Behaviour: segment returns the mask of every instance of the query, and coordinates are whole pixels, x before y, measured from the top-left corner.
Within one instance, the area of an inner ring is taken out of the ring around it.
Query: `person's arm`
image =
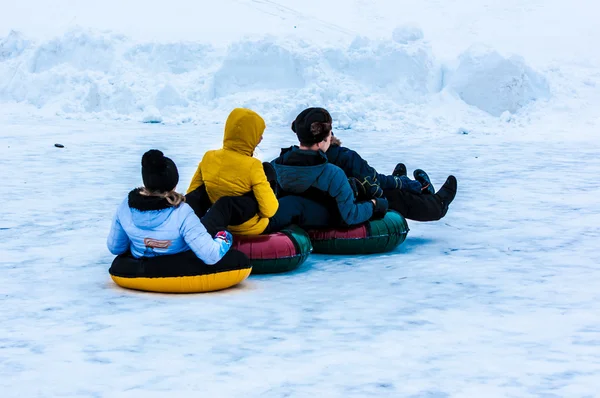
[[[185,207],[185,215],[180,229],[180,233],[189,247],[196,255],[200,259],[206,264],[211,265],[220,261],[230,248],[232,244],[232,237],[230,233],[225,231],[221,231],[217,233],[217,237],[213,239],[199,219],[187,204],[180,205]]]
[[[264,218],[270,218],[274,216],[279,206],[279,203],[275,194],[268,181],[264,171],[262,163],[257,161],[253,165],[251,171],[252,190],[258,203],[259,215]]]
[[[348,177],[355,177],[357,181],[362,187],[362,191],[370,198],[378,198],[383,197],[383,190],[395,189],[399,189],[417,194],[421,193],[421,185],[418,181],[412,180],[405,176],[400,177],[378,173],[377,170],[372,167],[356,152],[347,148],[339,148],[345,152],[338,158],[339,166],[347,173],[352,174]]]
[[[115,214],[107,240],[107,245],[108,249],[113,255],[117,255],[125,253],[129,248],[131,243],[129,238],[122,226],[119,219],[118,212]]]
[[[384,199],[375,199],[364,202],[355,202],[354,194],[344,172],[336,166],[331,165],[328,169],[329,175],[321,177],[329,179],[328,192],[335,200],[343,222],[348,225],[353,225],[360,224],[369,220],[374,214],[375,209],[378,208],[378,213],[383,205],[387,211],[387,201]]]
[[[364,193],[370,198],[377,198],[383,196],[383,189],[389,189],[388,185],[393,185],[395,181],[391,181],[384,175],[378,174],[376,170],[372,167],[356,152],[348,148],[344,147],[339,149],[340,153],[336,158],[336,162],[334,164],[343,169],[348,177],[354,177],[361,186]]]

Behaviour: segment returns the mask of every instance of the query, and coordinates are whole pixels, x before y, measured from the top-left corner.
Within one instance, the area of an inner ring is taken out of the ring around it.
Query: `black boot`
[[[422,193],[424,193],[435,194],[435,190],[426,172],[420,169],[416,169],[413,173],[414,178],[421,183],[423,187],[422,189]]]
[[[407,170],[406,166],[402,163],[398,163],[394,169],[392,176],[396,176],[398,177],[403,176],[407,176]]]
[[[442,214],[445,215],[448,210],[448,207],[455,197],[457,190],[457,182],[456,178],[452,175],[450,175],[444,184],[441,188],[437,193],[436,196],[440,198],[443,207]]]

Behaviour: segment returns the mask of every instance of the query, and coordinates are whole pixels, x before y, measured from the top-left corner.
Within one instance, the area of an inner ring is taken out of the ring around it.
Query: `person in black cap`
[[[277,175],[280,209],[270,222],[269,226],[278,224],[293,218],[295,223],[301,226],[319,227],[346,226],[360,224],[372,218],[382,218],[387,211],[388,205],[386,198],[373,198],[357,202],[352,188],[343,170],[328,162],[326,154],[332,140],[332,127],[330,118],[318,109],[310,108],[299,114],[292,126],[298,137],[299,146],[282,149],[280,156],[272,162]],[[296,206],[287,206],[286,201],[293,201]],[[295,215],[282,209],[297,210]]]
[[[107,243],[108,250],[113,254],[138,259],[158,258],[157,261],[172,261],[176,263],[184,262],[191,266],[199,262],[210,265],[215,264],[249,264],[249,259],[242,253],[231,249],[233,236],[226,230],[212,230],[203,223],[185,201],[185,197],[175,191],[179,178],[178,170],[174,162],[158,150],[150,150],[142,156],[142,177],[144,186],[131,191],[119,207],[113,220]],[[223,209],[227,208],[229,198],[223,198],[222,202],[216,201],[217,211],[206,214],[206,224],[210,226],[226,226],[229,222]]]
[[[348,177],[358,199],[387,198],[389,202],[389,208],[397,211],[409,219],[419,221],[433,221],[441,219],[447,213],[449,204],[454,200],[457,189],[457,182],[454,176],[450,175],[440,190],[436,192],[426,172],[420,169],[414,171],[415,180],[408,179],[406,167],[403,163],[398,163],[391,175],[380,174],[372,167],[356,152],[341,145],[341,141],[332,134],[332,140],[326,151],[328,161],[342,169]],[[292,129],[300,138],[299,129],[307,115],[331,124],[333,119],[325,108],[308,108],[301,112],[292,124]]]

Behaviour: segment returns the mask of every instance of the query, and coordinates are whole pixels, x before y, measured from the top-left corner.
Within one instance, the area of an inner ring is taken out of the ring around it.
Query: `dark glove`
[[[354,177],[347,179],[355,195],[355,200],[361,201],[370,200],[370,199],[383,197],[383,191],[379,185],[376,177],[365,177],[362,181]]]
[[[372,219],[380,219],[384,217],[388,210],[388,200],[385,198],[375,198],[376,203],[374,205],[373,214]]]
[[[355,201],[358,200],[363,200],[367,199],[365,189],[355,177],[349,177],[348,180],[350,186],[353,192]]]
[[[361,183],[365,191],[367,196],[369,199],[374,198],[379,198],[383,197],[383,191],[380,186],[376,176],[372,177],[368,176],[363,179]]]

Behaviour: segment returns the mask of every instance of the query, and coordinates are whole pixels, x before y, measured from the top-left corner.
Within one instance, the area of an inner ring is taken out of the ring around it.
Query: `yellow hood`
[[[266,127],[265,122],[262,117],[252,110],[243,108],[236,108],[231,112],[226,121],[223,144],[223,149],[231,150],[245,155],[252,156],[255,149],[259,143]]]

